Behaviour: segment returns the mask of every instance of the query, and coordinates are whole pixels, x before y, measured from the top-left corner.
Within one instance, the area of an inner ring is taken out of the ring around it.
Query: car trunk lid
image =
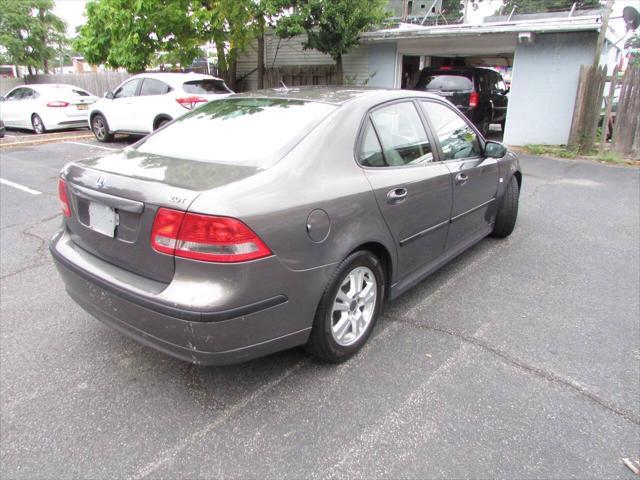
[[[200,162],[140,153],[131,148],[125,151],[99,158],[76,162],[68,165],[63,173],[72,214],[66,221],[72,239],[77,245],[102,259],[127,270],[157,281],[169,283],[174,275],[174,257],[155,251],[151,246],[150,238],[154,220],[159,208],[164,207],[179,210],[186,210],[202,191],[250,176],[257,172],[258,168]]]

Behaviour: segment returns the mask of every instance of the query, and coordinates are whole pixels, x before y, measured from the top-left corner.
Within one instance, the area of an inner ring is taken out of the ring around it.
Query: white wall
[[[379,44],[372,44],[368,45],[368,52],[369,58],[368,63],[369,77],[370,79],[368,85],[372,86],[390,88],[394,87],[396,75],[396,43],[381,43]]]
[[[540,144],[566,144],[568,140],[572,119],[579,74],[580,65],[593,63],[597,33],[593,32],[536,34],[534,44],[520,44],[516,49],[514,60],[511,91],[504,138],[504,143],[511,145]]]
[[[289,39],[283,40],[272,34],[266,34],[265,39],[265,67],[317,65],[332,65],[336,62],[329,56],[314,50],[304,50],[302,45],[305,37],[300,36]],[[345,80],[350,79],[357,84],[363,84],[369,77],[369,72],[367,52],[367,46],[358,46],[343,56],[343,68]],[[239,57],[237,67],[237,78],[241,78],[257,67],[257,40],[243,53]],[[255,90],[257,86],[257,72],[252,72],[245,80],[245,90]]]

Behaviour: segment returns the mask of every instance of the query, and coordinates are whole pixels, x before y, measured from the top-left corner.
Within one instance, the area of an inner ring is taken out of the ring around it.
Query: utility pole
[[[468,14],[469,0],[464,0],[463,19],[463,24],[467,24],[468,22]]]
[[[594,61],[594,67],[599,67],[600,59],[606,38],[606,34],[608,29],[608,24],[614,2],[614,0],[608,0],[605,6],[602,19],[601,26],[599,34],[596,45],[596,49]]]

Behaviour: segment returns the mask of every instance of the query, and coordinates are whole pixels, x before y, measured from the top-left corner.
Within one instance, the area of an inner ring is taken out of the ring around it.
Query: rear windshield
[[[196,80],[183,83],[183,90],[188,93],[199,94],[217,94],[230,93],[230,91],[222,80],[210,79],[203,80]]]
[[[145,139],[136,147],[140,152],[177,158],[207,162],[262,167],[266,167],[268,163],[278,160],[292,148],[323,119],[336,109],[336,106],[323,103],[284,99],[258,98],[227,98],[210,102],[177,119],[170,125]]]
[[[468,77],[461,74],[439,74],[435,73],[423,77],[420,82],[419,87],[426,90],[453,91],[468,91],[473,90],[473,83]]]

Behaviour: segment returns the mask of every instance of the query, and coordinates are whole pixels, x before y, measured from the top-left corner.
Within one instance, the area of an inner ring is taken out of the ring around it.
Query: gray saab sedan
[[[72,162],[62,170],[58,184],[64,222],[49,246],[69,295],[91,315],[140,342],[186,361],[206,365],[235,363],[301,345],[325,360],[339,362],[355,354],[369,338],[385,301],[395,298],[486,236],[507,237],[515,226],[522,177],[517,156],[498,143],[484,140],[475,127],[445,99],[416,91],[344,88],[296,88],[236,95],[201,106],[120,152],[94,159]]]

